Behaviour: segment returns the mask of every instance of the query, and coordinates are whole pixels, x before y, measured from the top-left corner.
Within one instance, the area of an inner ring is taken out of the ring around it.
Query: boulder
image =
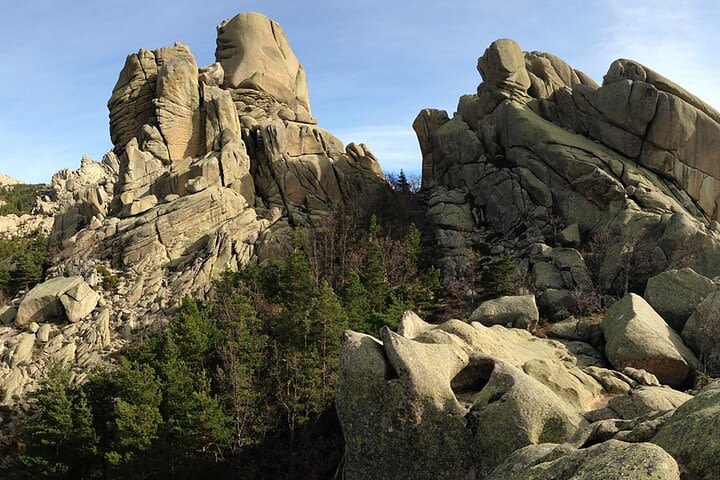
[[[651,441],[661,447],[675,458],[683,470],[688,473],[688,478],[694,478],[700,480],[708,480],[715,479],[720,471],[720,444],[717,438],[717,433],[720,429],[720,381],[715,381],[706,387],[693,398],[682,404],[662,427]]]
[[[224,72],[224,87],[232,89],[240,88],[253,89],[268,93],[280,101],[292,106],[298,104],[310,112],[309,95],[305,71],[295,55],[283,30],[280,25],[261,14],[250,12],[237,15],[231,19],[223,22],[217,27],[218,35],[215,55]]]
[[[533,280],[535,287],[539,290],[553,289],[558,290],[566,288],[560,269],[552,263],[548,262],[542,262],[534,264],[532,271]]]
[[[558,240],[563,246],[575,248],[579,247],[581,243],[581,239],[578,222],[573,224],[567,227],[561,231],[558,235]]]
[[[687,320],[704,298],[717,290],[717,286],[709,279],[697,273],[691,268],[669,270],[650,278],[647,283],[643,297],[664,320],[677,332],[681,332]]]
[[[632,419],[654,412],[663,412],[673,410],[693,398],[692,396],[668,387],[648,386],[642,386],[624,395],[612,398],[608,403],[608,408],[614,410],[613,418]]]
[[[83,282],[71,288],[61,295],[60,300],[64,308],[68,320],[72,323],[76,322],[85,318],[94,310],[100,298],[99,294],[84,282]]]
[[[30,360],[32,356],[34,348],[35,338],[36,338],[34,334],[27,332],[23,332],[17,338],[17,342],[13,348],[9,353],[9,359],[8,363],[11,368],[14,368]]]
[[[598,345],[603,337],[602,328],[599,323],[590,321],[587,317],[579,318],[571,317],[555,323],[551,323],[543,327],[544,332],[551,337],[569,340],[580,341],[594,345]]]
[[[582,449],[575,449],[567,445],[545,444],[529,446],[515,452],[502,464],[496,468],[485,480],[549,480],[554,479],[595,480],[601,478],[605,480],[620,480],[624,479],[643,480],[680,480],[680,472],[676,461],[662,449],[650,443],[628,443],[615,440],[605,442]]]
[[[720,291],[714,291],[705,298],[686,322],[682,332],[682,336],[686,343],[700,359],[703,367],[708,370],[711,374],[716,375],[720,373]]]
[[[17,314],[17,308],[11,305],[7,305],[0,308],[0,324],[5,325],[11,325],[14,321]]]
[[[470,317],[470,321],[475,321],[487,326],[497,325],[512,326],[517,328],[530,329],[536,325],[539,319],[539,312],[536,304],[534,295],[524,295],[520,296],[505,296],[483,302],[478,308],[473,311]]]
[[[556,321],[563,320],[570,316],[571,312],[576,313],[578,305],[576,296],[570,291],[566,289],[559,289],[549,288],[537,295],[538,307],[542,313],[548,316],[551,321]]]
[[[15,321],[18,326],[22,326],[34,321],[40,323],[55,320],[64,316],[65,312],[62,303],[60,299],[65,293],[84,282],[82,277],[76,276],[74,277],[57,277],[46,281],[35,286],[24,296],[19,305]]]
[[[602,326],[606,342],[605,352],[611,364],[618,369],[629,367],[643,369],[655,375],[661,383],[673,386],[679,386],[686,380],[691,368],[697,368],[697,359],[675,331],[671,329],[643,298],[635,294],[630,294],[610,307],[603,319]]]
[[[578,446],[588,437],[589,427],[584,417],[605,405],[610,398],[637,390],[640,385],[628,376],[586,363],[598,364],[579,353],[590,349],[587,345],[571,345],[535,337],[527,331],[453,320],[437,325],[431,325],[408,313],[402,325],[403,337],[384,329],[380,340],[358,333],[346,332],[341,345],[340,379],[336,404],[346,441],[345,475],[349,478],[474,478],[483,478],[515,451],[524,446],[549,442],[566,443]],[[595,379],[604,376],[616,381],[604,380],[612,389],[607,389]],[[638,402],[647,407],[651,402]]]

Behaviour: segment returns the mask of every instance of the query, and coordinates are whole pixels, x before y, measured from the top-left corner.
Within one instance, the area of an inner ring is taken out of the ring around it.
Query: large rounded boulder
[[[605,353],[610,363],[619,370],[629,367],[645,370],[655,375],[661,383],[672,386],[680,386],[689,375],[691,368],[697,367],[698,361],[690,349],[684,344],[682,339],[652,308],[643,298],[635,294],[630,294],[610,307],[603,320],[602,327],[606,342]]]

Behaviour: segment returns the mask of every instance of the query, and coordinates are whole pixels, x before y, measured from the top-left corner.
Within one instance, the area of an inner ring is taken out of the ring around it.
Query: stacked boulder
[[[49,280],[1,309],[0,352],[20,351],[12,360],[1,365],[0,386],[6,390],[6,403],[18,400],[36,384],[49,360],[61,357],[82,376],[81,368],[90,368],[133,337],[138,329],[162,328],[185,295],[206,296],[214,279],[226,269],[236,270],[249,263],[269,261],[289,248],[295,228],[314,228],[339,208],[363,214],[376,208],[391,190],[374,155],[366,145],[352,143],[346,146],[329,132],[319,127],[311,112],[306,74],[280,25],[258,13],[242,13],[218,25],[216,62],[200,69],[189,47],[181,43],[153,50],[142,49],[128,56],[108,103],[113,149],[99,163],[84,157],[80,169],[59,171],[52,179],[53,202],[46,203],[47,215],[56,215],[49,237],[51,267],[46,274]],[[41,327],[49,339],[30,342],[21,329]]]
[[[650,69],[623,59],[612,64],[601,86],[553,55],[540,52],[524,52],[513,40],[503,39],[492,43],[477,63],[483,79],[477,93],[461,97],[454,117],[437,110],[421,110],[414,124],[423,157],[423,185],[436,238],[445,253],[440,264],[447,282],[462,273],[468,251],[478,244],[502,244],[517,255],[536,242],[575,248],[593,243],[598,260],[599,287],[625,292],[629,270],[632,281],[641,284],[657,272],[687,266],[709,277],[720,271],[720,237],[717,233],[720,175],[713,157],[720,146],[720,113]],[[603,242],[588,242],[602,237]]]

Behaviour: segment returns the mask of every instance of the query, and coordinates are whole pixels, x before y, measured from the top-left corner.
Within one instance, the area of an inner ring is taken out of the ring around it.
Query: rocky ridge
[[[713,168],[720,143],[720,113],[654,71],[627,59],[613,62],[601,86],[553,55],[540,52],[523,52],[514,40],[495,41],[480,59],[477,67],[483,78],[476,94],[462,96],[453,119],[440,110],[422,110],[414,124],[423,156],[423,180],[430,219],[436,226],[436,239],[448,252],[442,263],[447,282],[462,273],[469,261],[471,247],[490,243],[526,257],[535,244],[558,243],[575,248],[594,238],[605,237],[598,268],[600,287],[625,291],[624,265],[629,257],[639,263],[634,281],[643,283],[649,276],[671,268],[687,267],[712,278],[720,271],[718,188],[720,173]]]
[[[4,389],[4,403],[16,403],[33,387],[50,361],[63,361],[73,370],[77,380],[144,328],[160,328],[185,295],[205,296],[217,274],[253,262],[265,262],[287,249],[296,228],[310,228],[338,209],[356,210],[371,209],[389,189],[376,158],[364,144],[344,144],[318,125],[311,113],[306,75],[279,24],[258,13],[243,13],[219,25],[215,64],[199,68],[189,47],[180,43],[152,51],[143,49],[128,56],[109,101],[110,135],[114,148],[99,163],[85,157],[78,171],[62,170],[51,179],[55,200],[46,204],[48,218],[55,218],[49,236],[52,268],[48,271],[48,281],[3,307],[0,334],[0,387]],[[48,285],[56,279],[64,288]]]
[[[480,272],[490,261],[506,255],[520,266],[520,294],[483,301],[465,320],[451,319],[433,326],[408,311],[396,333],[385,328],[378,338],[348,331],[343,338],[337,408],[346,438],[345,478],[352,479],[412,478],[417,479],[546,479],[565,478],[712,479],[720,469],[714,455],[717,444],[710,433],[718,422],[717,381],[697,391],[688,390],[705,375],[720,375],[717,346],[720,251],[717,157],[720,153],[720,113],[655,71],[627,59],[613,62],[601,86],[551,53],[523,52],[516,42],[504,38],[491,44],[476,65],[483,79],[475,94],[462,96],[452,118],[443,110],[422,110],[414,123],[423,156],[423,196],[445,286],[462,291],[468,304],[476,304],[483,291]]]

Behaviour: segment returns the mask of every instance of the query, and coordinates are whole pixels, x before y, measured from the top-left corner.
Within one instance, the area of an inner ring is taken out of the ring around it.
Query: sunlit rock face
[[[716,232],[720,215],[720,114],[704,102],[647,67],[628,60],[617,60],[611,65],[602,86],[554,55],[541,52],[523,52],[516,42],[504,38],[491,44],[477,63],[483,80],[476,93],[461,97],[454,117],[437,110],[422,110],[414,123],[423,156],[423,185],[428,192],[430,221],[437,225],[437,239],[447,251],[442,267],[447,281],[465,269],[467,246],[486,243],[485,230],[501,233],[503,247],[516,253],[535,243],[554,243],[563,229],[574,232],[573,248],[586,247],[590,238],[602,231],[611,232],[609,245],[604,245],[600,285],[621,290],[622,253],[632,243],[637,256],[647,260],[651,267],[634,272],[642,282],[650,275],[672,268],[690,267],[711,278],[720,272],[720,239]]]
[[[287,251],[296,228],[311,228],[342,207],[359,213],[372,211],[390,189],[375,157],[366,145],[352,143],[346,146],[312,118],[305,73],[279,24],[257,13],[243,13],[218,25],[216,62],[200,69],[189,46],[180,43],[154,50],[143,49],[128,56],[109,101],[110,136],[114,147],[100,163],[85,158],[80,169],[56,173],[52,181],[54,223],[49,238],[52,265],[47,277],[83,278],[88,285],[102,294],[98,301],[89,293],[57,311],[77,320],[68,327],[40,320],[43,341],[32,342],[29,335],[18,348],[15,319],[20,300],[0,310],[0,316],[7,329],[0,332],[0,352],[19,352],[10,363],[0,363],[0,386],[5,388],[7,403],[20,399],[41,378],[46,361],[62,361],[79,373],[92,368],[142,330],[162,327],[186,294],[203,297],[210,291],[212,280],[227,269],[235,270],[249,263],[270,261]],[[20,309],[20,321],[25,324],[25,309]]]

